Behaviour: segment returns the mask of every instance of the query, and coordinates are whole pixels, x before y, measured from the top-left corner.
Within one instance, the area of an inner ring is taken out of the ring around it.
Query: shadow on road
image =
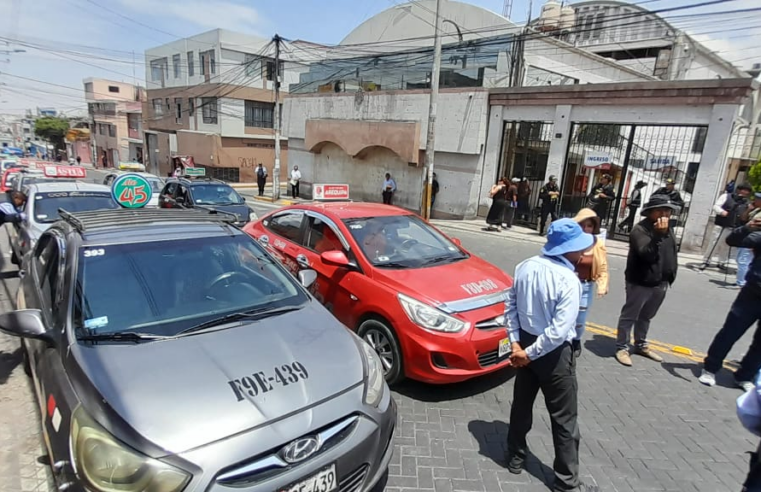
[[[5,384],[13,371],[22,361],[22,350],[20,346],[15,351],[9,352],[0,351],[0,385]]]
[[[710,279],[709,282],[710,283],[714,284],[720,287],[732,290],[737,290],[739,293],[739,289],[737,286],[735,282],[733,282],[715,279]]]
[[[429,403],[455,400],[467,398],[479,394],[487,392],[503,384],[512,379],[515,373],[514,369],[504,369],[486,376],[480,377],[459,383],[443,385],[434,385],[408,380],[394,387],[394,391],[413,399]]]
[[[488,422],[480,420],[470,421],[467,427],[479,444],[479,454],[494,461],[495,463],[506,467],[507,464],[505,452],[509,425],[501,421]],[[554,470],[540,461],[536,456],[529,452],[526,462],[526,471],[546,485],[551,486],[554,482]]]
[[[616,348],[614,340],[606,336],[595,334],[591,339],[587,339],[584,343],[584,347],[585,351],[589,352],[601,358],[610,358],[614,357]],[[583,357],[584,353],[580,356]]]
[[[699,364],[690,362],[684,363],[663,362],[662,367],[670,374],[675,377],[689,382],[696,381],[700,375],[701,369]],[[679,371],[686,372],[692,376],[691,378],[686,376]]]

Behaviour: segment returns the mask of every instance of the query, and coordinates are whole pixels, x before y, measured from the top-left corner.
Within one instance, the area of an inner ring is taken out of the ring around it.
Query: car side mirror
[[[456,246],[461,247],[462,247],[462,243],[460,239],[458,238],[451,238],[451,240]]]
[[[10,335],[19,337],[49,341],[50,338],[42,320],[41,311],[37,309],[25,309],[8,312],[0,315],[0,331]]]
[[[298,272],[298,277],[299,281],[303,287],[308,288],[312,286],[317,279],[317,271],[310,269],[306,269]]]
[[[331,251],[326,251],[321,254],[321,259],[323,263],[334,266],[339,267],[346,267],[350,266],[350,262],[346,255],[343,251],[335,250],[329,250]]]

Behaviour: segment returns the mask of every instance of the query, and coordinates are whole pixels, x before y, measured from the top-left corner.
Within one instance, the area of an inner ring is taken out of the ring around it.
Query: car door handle
[[[303,268],[310,268],[310,266],[309,262],[307,258],[304,254],[299,254],[296,258],[297,263]]]

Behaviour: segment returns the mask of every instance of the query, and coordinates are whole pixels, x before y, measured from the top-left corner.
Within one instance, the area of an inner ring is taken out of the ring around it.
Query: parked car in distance
[[[369,343],[381,356],[387,381],[392,385],[406,377],[430,383],[453,383],[499,370],[508,365],[509,345],[504,327],[504,304],[513,280],[500,269],[465,250],[456,239],[451,239],[416,215],[398,207],[368,203],[332,202],[293,205],[279,209],[246,226],[244,230],[258,240],[294,274],[304,269],[316,270],[318,278],[311,291],[339,320]]]

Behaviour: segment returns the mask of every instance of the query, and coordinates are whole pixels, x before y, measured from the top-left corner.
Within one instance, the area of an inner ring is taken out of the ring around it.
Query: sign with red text
[[[349,184],[313,184],[313,200],[349,200]]]
[[[49,177],[74,178],[86,178],[86,172],[85,168],[77,166],[49,165],[43,167],[44,176]]]
[[[148,204],[152,196],[152,189],[150,184],[142,175],[136,174],[125,174],[118,177],[112,184],[112,196],[117,203],[124,208],[141,208]]]

